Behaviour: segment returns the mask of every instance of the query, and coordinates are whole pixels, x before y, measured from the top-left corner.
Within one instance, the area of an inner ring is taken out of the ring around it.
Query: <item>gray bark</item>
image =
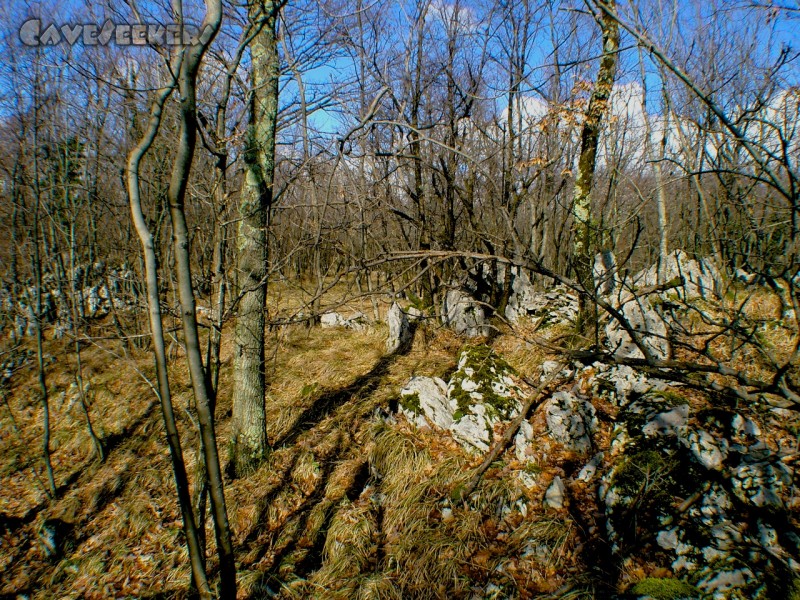
[[[160,91],[152,106],[149,124],[145,134],[139,143],[129,154],[127,166],[127,185],[132,218],[143,248],[149,317],[158,382],[158,388],[179,502],[191,565],[193,582],[203,600],[212,598],[205,570],[205,561],[199,540],[197,526],[193,514],[187,474],[172,404],[167,368],[167,363],[160,304],[160,299],[154,238],[147,225],[141,206],[139,179],[139,164],[151,145],[160,127],[163,105],[174,88],[170,87]]]
[[[585,116],[581,137],[581,148],[574,194],[573,210],[575,233],[574,257],[576,278],[586,291],[593,289],[592,274],[593,244],[592,201],[592,191],[598,143],[603,117],[608,108],[609,100],[615,77],[619,44],[619,27],[617,21],[604,11],[599,19],[602,32],[603,46],[603,53],[597,77]],[[585,332],[591,319],[587,294],[580,294],[578,325],[579,331]],[[598,0],[597,5],[606,7],[611,11],[615,10],[615,0]]]
[[[252,2],[249,7],[251,18],[261,28],[251,42],[252,70],[252,88],[250,98],[250,121],[244,156],[246,170],[241,192],[239,228],[237,234],[239,293],[240,300],[235,330],[235,358],[232,451],[235,475],[249,474],[268,454],[265,407],[266,382],[265,371],[265,310],[268,270],[268,238],[267,231],[273,198],[279,67],[276,26],[278,5],[270,0],[259,4]]]
[[[203,363],[196,316],[196,305],[191,274],[189,232],[184,207],[186,190],[196,146],[197,130],[196,84],[198,71],[206,50],[219,29],[222,15],[220,0],[206,0],[206,16],[199,29],[206,37],[201,43],[184,48],[178,79],[180,98],[180,127],[177,147],[168,190],[169,211],[173,232],[173,249],[186,355],[204,450],[221,572],[221,595],[225,598],[236,598],[236,573],[231,532],[227,514],[222,476],[218,452],[211,396]]]

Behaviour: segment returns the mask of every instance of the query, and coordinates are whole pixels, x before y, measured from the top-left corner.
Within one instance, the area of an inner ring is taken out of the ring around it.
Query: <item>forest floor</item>
[[[260,469],[249,477],[226,481],[226,495],[236,550],[240,598],[454,598],[613,597],[644,578],[668,577],[671,572],[644,557],[613,564],[601,531],[605,526],[594,487],[577,481],[570,485],[570,500],[564,510],[545,509],[541,499],[556,475],[572,480],[586,461],[550,442],[539,444],[536,455],[522,465],[510,449],[491,466],[466,504],[454,501],[484,456],[467,452],[449,436],[429,429],[418,430],[396,412],[400,388],[414,375],[449,378],[466,341],[430,323],[419,327],[409,353],[385,356],[386,325],[377,322],[361,331],[296,325],[279,328],[271,336],[267,426],[273,453]],[[189,568],[160,409],[152,385],[154,373],[151,355],[143,350],[124,351],[118,342],[85,342],[81,350],[90,416],[107,452],[104,462],[96,459],[74,384],[75,358],[70,341],[47,339],[45,347],[52,430],[52,459],[59,496],[53,502],[47,498],[41,454],[42,413],[31,344],[3,352],[26,356],[2,393],[0,444],[0,588],[1,598],[188,598]],[[170,346],[171,385],[190,479],[193,485],[198,439],[191,412],[192,394],[179,343]],[[520,339],[524,324],[514,333],[507,329],[489,342],[519,374],[519,384],[538,377],[541,363],[554,357]],[[232,343],[225,330],[217,412],[217,430],[222,459],[227,462],[232,390]],[[598,449],[608,448],[619,408],[596,398],[599,427],[594,439]],[[57,527],[59,550],[49,557],[40,537],[45,526]],[[535,413],[532,422],[536,440],[546,437],[545,417]],[[206,524],[210,571],[216,569],[211,521]],[[698,411],[709,401],[700,394],[686,397]],[[550,337],[564,333],[552,327]]]

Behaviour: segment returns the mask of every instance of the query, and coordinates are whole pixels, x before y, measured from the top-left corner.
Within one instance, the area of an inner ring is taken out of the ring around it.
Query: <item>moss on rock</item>
[[[422,414],[420,398],[418,391],[407,394],[401,394],[399,400],[400,406],[405,410],[414,414]]]
[[[457,370],[451,378],[450,397],[457,404],[452,419],[457,420],[472,413],[471,406],[477,403],[484,405],[489,417],[495,419],[509,418],[519,407],[519,401],[516,386],[506,378],[516,374],[515,370],[501,357],[485,344],[466,348],[462,351]]]
[[[701,597],[702,593],[695,587],[679,579],[673,578],[659,578],[649,577],[640,581],[631,588],[630,592],[637,596],[644,596],[658,600],[668,600],[691,599]]]

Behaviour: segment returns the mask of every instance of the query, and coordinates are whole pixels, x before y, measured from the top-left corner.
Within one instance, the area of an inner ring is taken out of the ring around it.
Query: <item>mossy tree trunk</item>
[[[234,470],[237,476],[245,475],[255,469],[268,453],[265,408],[266,381],[265,372],[265,308],[268,273],[268,234],[269,216],[273,200],[273,186],[275,162],[275,140],[278,105],[279,60],[277,42],[277,21],[278,3],[268,0],[260,2],[252,1],[249,6],[250,18],[259,29],[250,44],[252,69],[250,99],[250,120],[244,155],[245,169],[239,209],[240,219],[237,233],[239,301],[235,330],[235,372],[234,379],[232,453]]]
[[[594,250],[592,211],[592,190],[599,137],[603,117],[607,110],[615,77],[619,44],[619,27],[617,21],[606,12],[602,12],[598,18],[602,33],[603,51],[600,66],[584,119],[581,137],[581,147],[573,203],[573,214],[575,231],[574,258],[575,271],[578,281],[587,291],[593,290],[592,265]],[[589,332],[593,319],[593,307],[587,294],[582,293],[579,300],[578,330],[582,333]],[[612,13],[615,9],[615,0],[598,0],[597,4],[606,6]]]

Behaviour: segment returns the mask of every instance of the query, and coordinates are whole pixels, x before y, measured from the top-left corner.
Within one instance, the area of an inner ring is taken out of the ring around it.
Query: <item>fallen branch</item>
[[[486,455],[483,461],[469,481],[456,492],[456,503],[465,503],[467,498],[473,493],[488,468],[506,449],[514,438],[522,423],[534,409],[539,407],[542,403],[552,395],[556,388],[564,384],[569,378],[557,378],[564,365],[560,364],[544,382],[540,383],[523,405],[519,413],[512,421],[501,437],[493,446]]]

